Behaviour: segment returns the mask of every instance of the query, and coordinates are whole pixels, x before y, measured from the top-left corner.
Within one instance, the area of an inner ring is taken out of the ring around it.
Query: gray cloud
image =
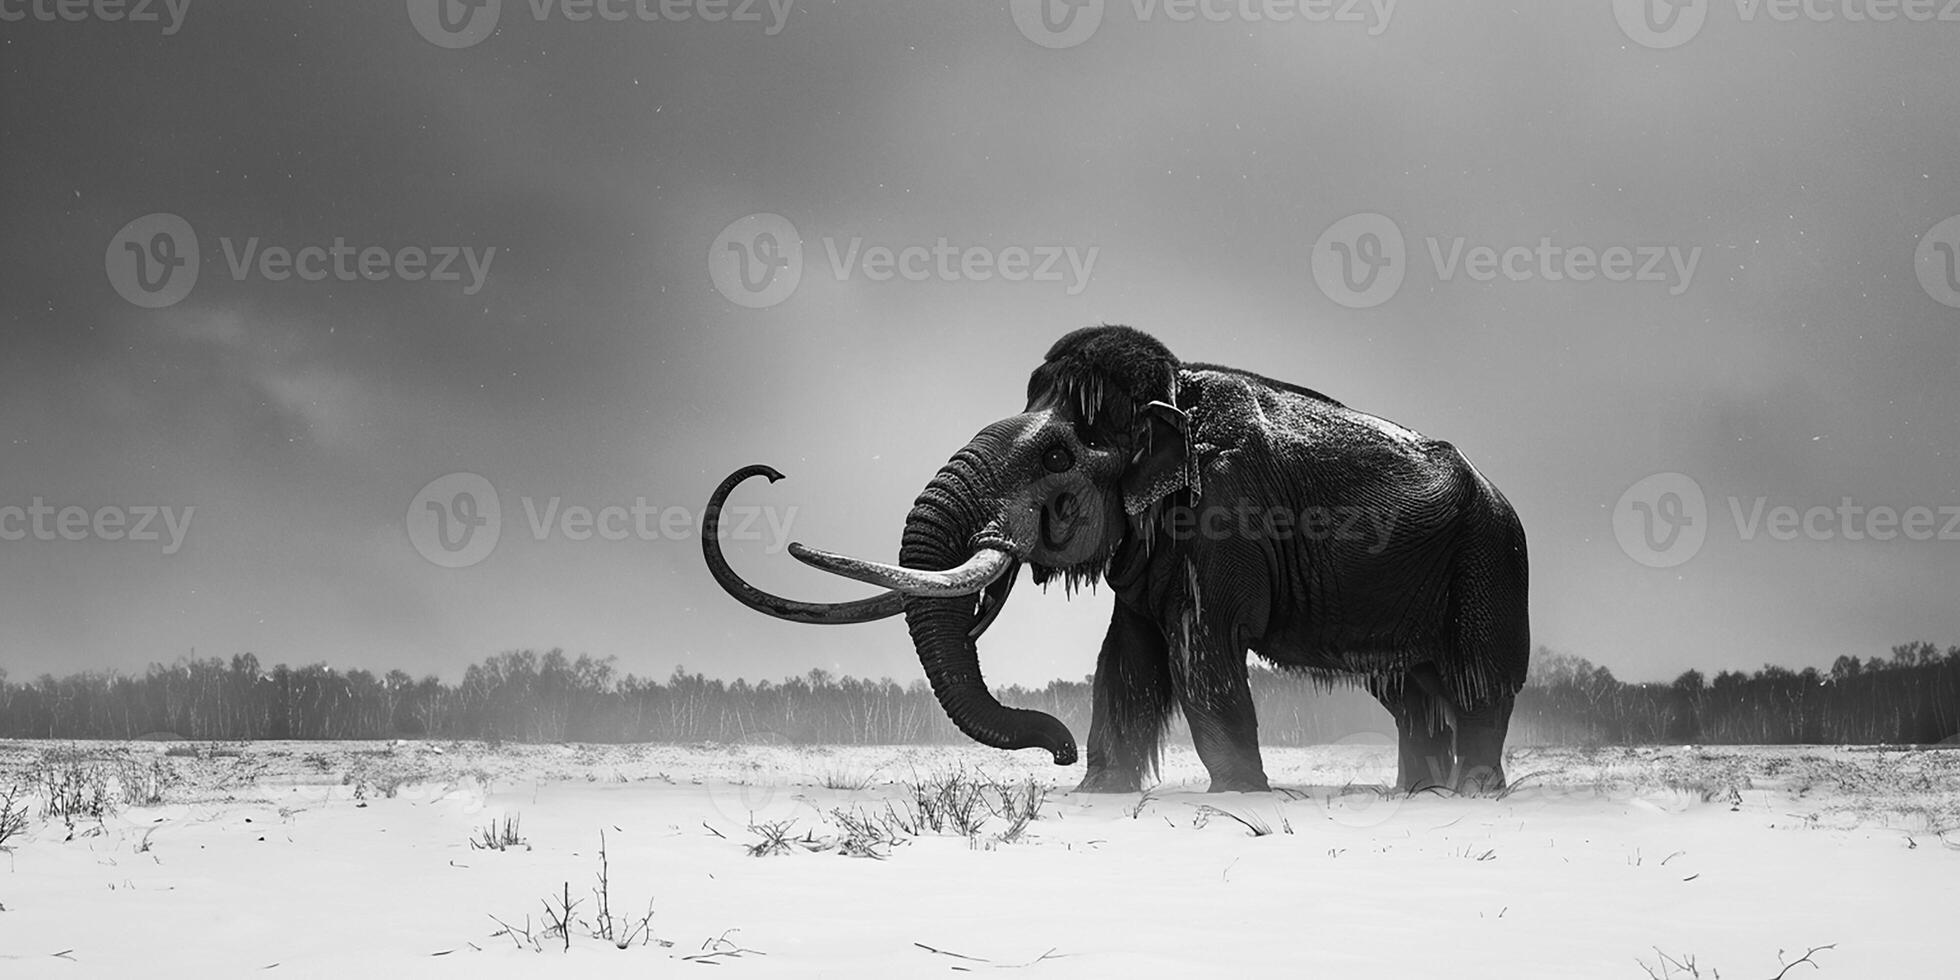
[[[779,36],[706,24],[507,23],[478,47],[446,52],[422,41],[393,6],[197,7],[169,39],[108,24],[10,26],[0,120],[5,406],[0,498],[197,505],[186,549],[168,559],[97,543],[0,542],[0,649],[15,675],[207,653],[445,671],[503,647],[564,645],[659,676],[678,663],[727,675],[775,676],[815,666],[908,678],[915,669],[901,629],[802,630],[749,615],[713,588],[692,541],[577,542],[509,533],[483,564],[447,571],[416,556],[402,518],[419,487],[448,471],[484,474],[521,524],[520,497],[697,507],[722,474],[750,461],[775,464],[793,479],[742,490],[744,502],[798,508],[796,538],[848,551],[893,554],[905,508],[936,466],[987,421],[1017,409],[1025,375],[1054,336],[1087,322],[1126,322],[1155,332],[1184,357],[1237,363],[1311,386],[1464,447],[1521,508],[1533,541],[1536,638],[1638,676],[1872,653],[1913,636],[1960,643],[1948,590],[1960,544],[1741,543],[1718,527],[1696,559],[1664,573],[1635,564],[1615,546],[1609,513],[1623,489],[1650,472],[1689,472],[1711,495],[1940,504],[1956,495],[1956,314],[1921,291],[1910,258],[1922,232],[1960,207],[1952,25],[1742,25],[1725,20],[1671,52],[1642,49],[1593,6],[1542,2],[1496,10],[1402,6],[1380,38],[1333,26],[1108,22],[1083,46],[1051,51],[1027,42],[995,5],[799,4]],[[1098,247],[1093,276],[1079,296],[1037,283],[838,280],[816,268],[782,305],[742,310],[714,290],[707,247],[731,219],[778,211],[816,240]],[[1606,283],[1437,282],[1420,257],[1427,235],[1491,245],[1653,243],[1705,250],[1683,295]],[[481,293],[414,283],[231,281],[218,239],[498,248]],[[989,633],[989,677],[1032,682],[1090,671],[1106,603],[1027,592]],[[1317,291],[1306,253],[1326,225],[1362,210],[1393,217],[1419,260],[1394,300],[1374,310],[1345,310]],[[103,248],[125,221],[163,210],[196,227],[207,266],[189,300],[162,312],[130,307],[104,281]],[[861,594],[749,545],[730,554],[760,584],[816,599]]]

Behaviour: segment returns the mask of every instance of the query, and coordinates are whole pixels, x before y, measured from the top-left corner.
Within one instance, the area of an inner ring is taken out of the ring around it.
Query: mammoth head
[[[735,597],[764,612],[801,621],[856,622],[903,610],[918,653],[938,699],[958,727],[975,740],[1000,748],[1044,747],[1063,765],[1075,762],[1076,746],[1066,727],[1050,715],[1000,706],[981,679],[975,642],[1003,605],[1020,564],[1028,564],[1038,584],[1060,575],[1070,587],[1102,576],[1136,518],[1169,493],[1197,486],[1185,418],[1177,406],[1179,362],[1161,342],[1122,325],[1075,330],[1056,343],[1030,377],[1025,410],[986,426],[945,464],[921,493],[907,518],[897,566],[791,545],[793,555],[817,568],[891,589],[883,596],[834,607],[797,603],[761,593],[734,576],[718,553],[714,520],[727,493],[741,478],[770,469],[753,467],[731,476],[712,498],[703,528],[703,546],[716,577]]]

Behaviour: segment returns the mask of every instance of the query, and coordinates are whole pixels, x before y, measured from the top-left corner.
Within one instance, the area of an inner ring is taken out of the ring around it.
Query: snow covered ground
[[[1068,795],[1081,771],[978,747],[498,746],[464,743],[85,744],[0,743],[0,791],[51,755],[63,766],[121,771],[113,792],[162,800],[122,804],[101,820],[36,819],[0,853],[0,976],[418,976],[639,976],[701,970],[756,976],[928,976],[1011,968],[1031,976],[1689,977],[1770,978],[1811,947],[1827,946],[1789,977],[1881,978],[1947,975],[1960,886],[1960,751],[1787,748],[1522,749],[1507,762],[1517,790],[1499,800],[1387,795],[1393,756],[1380,744],[1265,750],[1276,794],[1203,794],[1203,771],[1189,749],[1168,751],[1163,786],[1144,797]],[[846,855],[839,812],[903,823],[916,808],[910,787],[960,774],[1052,788],[1035,821],[1006,843],[1007,818],[990,815],[977,835],[923,832],[859,857]],[[621,949],[591,937],[603,832],[611,910],[620,921],[650,916],[651,938]],[[471,839],[509,815],[527,844],[502,851],[472,848]],[[547,931],[546,901],[567,894],[576,905],[570,943]],[[796,842],[784,854],[750,856],[768,824]]]

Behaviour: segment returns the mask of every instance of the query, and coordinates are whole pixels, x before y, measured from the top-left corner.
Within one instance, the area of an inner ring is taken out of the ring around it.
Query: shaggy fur
[[[1145,333],[1125,326],[1106,325],[1079,329],[1068,334],[1051,347],[1042,363],[1031,375],[1028,385],[1028,411],[1059,407],[1072,410],[1087,431],[1082,434],[1091,442],[1125,445],[1135,442],[1134,420],[1150,402],[1177,403],[1179,361],[1162,343]]]

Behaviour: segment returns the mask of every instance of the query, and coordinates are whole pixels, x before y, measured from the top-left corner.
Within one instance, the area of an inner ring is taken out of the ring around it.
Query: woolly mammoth
[[[793,555],[812,566],[889,590],[863,600],[833,604],[798,602],[762,592],[733,573],[719,550],[716,527],[722,504],[737,484],[753,476],[782,477],[766,465],[739,469],[715,490],[706,511],[701,542],[711,572],[726,591],[756,611],[803,623],[855,623],[902,614],[937,699],[961,732],[990,747],[1046,749],[1061,766],[1077,761],[1076,740],[1050,714],[1001,706],[983,681],[975,644],[1000,610],[1024,564],[1036,583],[1107,581],[1115,609],[1096,664],[1084,791],[1135,792],[1155,771],[1162,734],[1173,709],[1182,711],[1214,791],[1267,789],[1246,665],[1248,649],[1276,666],[1357,680],[1390,711],[1398,728],[1398,786],[1489,790],[1503,785],[1502,748],[1515,695],[1525,679],[1528,655],[1526,544],[1521,524],[1505,498],[1457,449],[1303,388],[1218,365],[1181,363],[1155,338],[1123,326],[1075,330],[1056,343],[1030,377],[1025,411],[987,425],[931,479],[908,515],[896,566],[790,545]]]

